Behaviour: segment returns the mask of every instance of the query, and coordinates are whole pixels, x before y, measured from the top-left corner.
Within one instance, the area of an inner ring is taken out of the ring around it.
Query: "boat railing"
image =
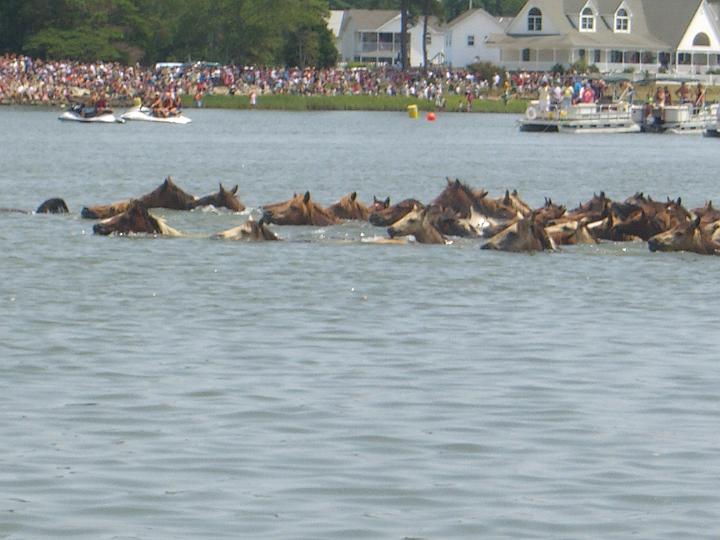
[[[531,101],[525,115],[528,120],[563,121],[594,120],[623,120],[631,118],[631,107],[629,103],[625,102],[595,103],[580,103],[564,107],[560,104],[551,104],[547,110],[543,110],[539,105],[539,101]]]

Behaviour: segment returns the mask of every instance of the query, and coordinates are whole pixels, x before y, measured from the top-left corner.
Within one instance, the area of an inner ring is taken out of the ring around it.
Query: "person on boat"
[[[664,121],[664,114],[666,98],[665,89],[662,87],[658,87],[656,91],[654,102],[655,105],[654,110],[655,123],[660,123]]]
[[[162,97],[159,92],[156,92],[155,96],[150,106],[152,110],[153,116],[164,118],[168,116],[168,112],[163,107],[163,102]]]
[[[93,91],[85,102],[81,110],[81,115],[85,118],[90,118],[96,116],[98,113],[97,105],[98,99],[97,93]]]
[[[705,104],[706,91],[702,83],[697,83],[696,94],[694,105],[695,109],[695,113],[697,113],[704,108]]]
[[[96,103],[97,115],[108,113],[112,113],[112,110],[109,109],[107,99],[104,93],[101,93]]]
[[[162,102],[162,109],[166,112],[165,117],[176,114],[175,105],[175,101],[173,96],[170,90],[166,90],[163,95]]]
[[[546,113],[549,111],[550,101],[550,91],[547,81],[544,81],[538,91],[538,102],[539,108],[541,112]]]
[[[582,91],[581,99],[582,103],[589,104],[595,102],[595,93],[590,83],[588,82]]]
[[[182,112],[182,100],[180,94],[176,93],[173,100],[173,105],[171,111],[172,115],[180,115]]]
[[[672,95],[668,87],[666,86],[664,87],[665,97],[665,103],[664,101],[665,106],[671,106],[672,104]]]
[[[562,110],[567,111],[569,110],[572,104],[574,91],[572,82],[569,78],[565,84],[563,90]]]
[[[676,94],[679,99],[679,103],[682,104],[690,102],[690,90],[685,81],[683,81],[677,91],[676,89]]]

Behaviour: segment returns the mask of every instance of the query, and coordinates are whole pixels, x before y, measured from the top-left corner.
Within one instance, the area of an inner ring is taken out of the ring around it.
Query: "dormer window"
[[[582,31],[591,32],[595,31],[595,15],[591,7],[586,7],[581,11],[580,22],[580,30]]]
[[[628,13],[626,9],[621,8],[616,12],[615,19],[615,23],[614,27],[616,32],[630,32],[630,18]]]
[[[542,31],[542,12],[538,8],[534,7],[529,10],[528,15],[528,31],[533,32],[537,32]]]

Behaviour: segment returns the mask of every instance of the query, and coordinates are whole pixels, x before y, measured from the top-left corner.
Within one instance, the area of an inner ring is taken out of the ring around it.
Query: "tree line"
[[[402,10],[404,26],[424,15],[434,15],[448,21],[470,7],[470,0],[1,0],[0,5],[0,52],[21,53],[40,58],[91,61],[99,60],[149,64],[159,61],[182,61],[199,60],[248,64],[333,66],[337,60],[334,38],[325,21],[330,9],[369,8]],[[507,14],[517,10],[525,0],[472,0],[473,7],[482,7],[494,14]]]

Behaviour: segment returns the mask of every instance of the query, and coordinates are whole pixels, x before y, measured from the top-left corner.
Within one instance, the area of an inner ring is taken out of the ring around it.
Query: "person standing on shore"
[[[251,109],[255,109],[257,104],[257,95],[255,90],[250,91],[249,99],[250,107]]]

